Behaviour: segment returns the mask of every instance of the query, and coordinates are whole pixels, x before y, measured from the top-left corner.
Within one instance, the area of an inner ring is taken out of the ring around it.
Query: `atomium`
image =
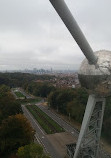
[[[111,51],[104,50],[100,50],[100,51],[95,52],[95,54],[98,58],[98,59],[96,67],[95,65],[91,65],[87,59],[84,59],[80,67],[79,74],[78,72],[79,76],[79,79],[82,86],[89,90],[89,92],[99,95],[104,96],[110,95],[111,91]]]
[[[71,154],[70,158],[100,158],[102,154],[102,152],[100,152],[100,139],[102,126],[104,111],[105,105],[105,101],[106,103],[105,97],[111,94],[111,51],[101,50],[94,53],[88,42],[85,37],[70,11],[66,4],[64,0],[50,0],[51,4],[52,4],[64,23],[75,40],[86,57],[86,59],[84,59],[82,63],[78,74],[80,82],[82,87],[84,87],[88,90],[90,94],[88,100],[81,128],[76,146]],[[106,158],[105,155],[104,158]],[[68,150],[69,152],[69,147]]]

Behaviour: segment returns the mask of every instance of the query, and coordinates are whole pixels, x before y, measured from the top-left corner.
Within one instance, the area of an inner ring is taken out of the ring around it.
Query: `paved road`
[[[37,106],[48,115],[62,127],[68,132],[72,134],[74,137],[78,138],[79,133],[75,128],[71,126],[66,122],[59,117],[51,111],[49,110],[48,109],[46,106],[42,106],[41,104],[37,103],[36,106]]]
[[[19,99],[18,98],[13,90],[11,88],[11,92],[15,98],[15,99]]]
[[[41,130],[41,128],[38,124],[36,120],[34,118],[29,112],[26,108],[25,105],[22,105],[22,108],[25,115],[30,122],[32,126],[35,130],[36,132],[35,136],[38,142],[43,145],[44,148],[46,153],[50,153],[51,157],[54,158],[63,158],[61,156],[55,149],[49,141],[46,136],[46,134],[43,130],[42,128]]]
[[[47,107],[42,105],[39,103],[37,103],[36,106],[37,106],[48,115],[54,120],[62,127],[68,132],[70,132],[74,137],[75,139],[75,136],[78,140],[79,133],[76,129],[71,126],[66,122],[59,117],[55,114],[49,110],[48,109]],[[101,149],[101,153],[102,153],[104,158],[111,158],[111,155],[110,157],[109,153],[105,152],[104,149]]]
[[[31,96],[25,92],[22,88],[19,88],[19,90],[27,99],[31,99],[33,97]]]
[[[11,90],[13,95],[14,95],[16,99],[19,99],[19,97],[17,97],[14,91],[16,91],[16,90],[21,93],[28,99],[32,99],[32,96],[28,94],[21,88],[16,88],[13,90],[14,89]]]

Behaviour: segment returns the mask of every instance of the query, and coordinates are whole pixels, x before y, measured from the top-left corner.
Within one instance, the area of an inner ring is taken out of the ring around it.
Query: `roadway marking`
[[[36,131],[35,138],[43,147],[44,148],[44,152],[45,152],[50,155],[52,155],[53,158],[61,158],[60,154],[59,156],[58,153],[55,149],[55,147],[54,149],[51,143],[50,145],[50,142],[45,135],[45,133],[43,133],[43,132],[40,127],[39,127],[37,123],[32,116],[32,114],[30,114],[30,113],[26,107],[24,107],[26,106],[22,104],[22,107],[25,115],[26,112],[26,116],[30,118],[31,119],[33,120],[30,120],[32,125],[32,123],[36,123],[35,124],[40,130],[43,134],[43,136],[41,133],[37,133]],[[52,151],[51,149],[52,147]]]
[[[44,136],[44,132],[43,131],[34,119],[30,113],[26,108],[26,107],[22,105],[26,111],[32,119],[39,129],[42,133]]]
[[[35,137],[39,143],[40,144],[42,145],[45,150],[46,153],[49,153],[44,144],[40,138],[41,137],[37,136],[37,132],[35,136]],[[38,137],[39,137],[39,138],[38,139]],[[40,140],[39,141],[39,139],[40,139]]]
[[[36,139],[39,143],[40,144],[43,146],[47,154],[48,153],[49,153],[44,144],[40,138],[40,136],[37,136],[37,132],[36,131],[35,137]],[[31,115],[24,105],[21,106],[24,108],[24,109],[29,115],[37,126],[39,128],[43,135],[44,135],[44,133],[38,125],[37,123]],[[42,136],[42,139],[46,137]]]
[[[56,122],[63,128],[68,132],[69,132],[68,127],[73,129],[70,130],[71,135],[77,137],[78,139],[79,132],[75,129],[73,128],[75,127],[73,127],[67,123],[67,122],[61,119],[60,116],[59,116],[51,111],[49,111],[42,106],[44,105],[40,106],[39,104],[34,104],[44,112]],[[66,124],[67,127],[65,127]],[[62,125],[61,123],[62,121]],[[59,123],[59,121],[60,121],[60,122]]]
[[[38,143],[42,145],[39,139],[36,135],[35,133],[35,137]]]

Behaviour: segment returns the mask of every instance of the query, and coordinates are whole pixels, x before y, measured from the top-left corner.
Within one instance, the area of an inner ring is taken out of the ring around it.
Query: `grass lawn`
[[[15,94],[18,98],[23,97],[25,97],[22,93],[18,91],[19,92],[14,92]]]
[[[47,134],[51,134],[56,133],[64,132],[64,129],[50,117],[35,105],[28,105],[26,106],[27,108],[31,113],[37,121]]]
[[[38,98],[34,98],[34,99],[32,98],[28,99],[20,100],[18,101],[22,104],[25,104],[29,103],[34,104],[41,101],[41,98],[39,97]]]

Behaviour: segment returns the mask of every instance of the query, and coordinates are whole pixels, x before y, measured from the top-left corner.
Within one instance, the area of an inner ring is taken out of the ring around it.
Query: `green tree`
[[[82,122],[85,109],[85,106],[78,101],[79,100],[74,99],[74,100],[68,103],[67,106],[67,112],[70,113],[71,117],[75,120],[80,123]]]
[[[80,122],[82,122],[83,116],[87,101],[88,97],[88,95],[87,91],[83,88],[78,88],[80,89],[73,89],[75,90],[69,89],[60,89],[50,93],[48,97],[48,102],[51,107],[57,109],[58,107],[59,112],[60,112],[67,115],[70,113],[71,117],[77,121]]]
[[[86,105],[87,104],[88,96],[89,96],[88,93],[85,88],[79,88],[74,91],[76,92],[75,95],[76,93],[75,97],[81,104]]]
[[[59,111],[65,114],[67,114],[66,107],[67,103],[73,100],[74,96],[74,91],[71,89],[60,89],[62,90],[57,90],[53,92],[52,91],[48,97],[48,101],[50,105],[51,106],[56,109],[57,107]]]
[[[109,143],[111,143],[111,115],[110,117],[105,120],[104,119],[103,126],[103,130],[102,133],[103,131],[103,136],[106,138]]]
[[[8,86],[4,85],[1,85],[0,88],[0,99],[6,95],[10,90]]]
[[[60,92],[60,90],[55,90],[57,91],[51,92],[48,96],[48,102],[52,108],[53,107],[55,109],[56,109],[58,105],[57,98],[57,97]]]
[[[66,107],[67,103],[73,100],[74,96],[74,94],[73,90],[69,89],[65,89],[61,91],[60,92],[57,97],[56,100],[58,107],[59,111],[63,113],[63,114],[67,114]]]
[[[3,119],[7,118],[9,116],[17,114],[22,113],[22,109],[20,103],[16,100],[15,99],[10,92],[6,92],[8,93],[4,93],[6,94],[0,98],[0,110],[3,117],[1,118]]]

